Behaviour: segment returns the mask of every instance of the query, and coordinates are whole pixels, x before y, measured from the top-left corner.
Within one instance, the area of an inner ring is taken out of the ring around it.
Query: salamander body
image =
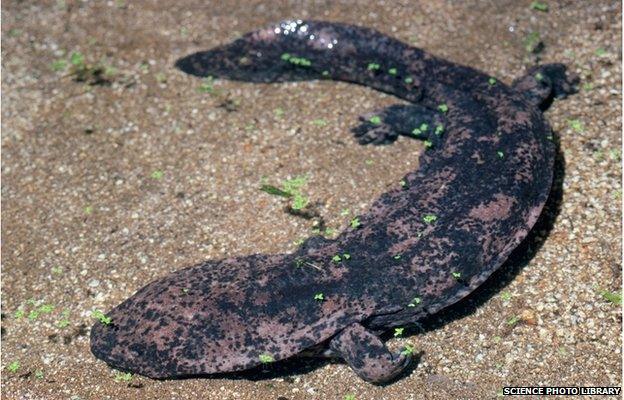
[[[182,58],[175,64],[184,72],[198,76],[211,76],[251,82],[277,82],[316,79],[340,80],[365,85],[391,94],[409,102],[367,114],[353,130],[358,143],[388,144],[401,135],[424,139],[426,147],[417,170],[407,174],[396,188],[382,195],[357,221],[332,240],[312,236],[294,253],[270,255],[261,254],[210,261],[178,271],[152,282],[108,313],[112,324],[96,323],[91,332],[91,352],[112,366],[156,378],[163,378],[244,370],[306,352],[343,358],[362,379],[379,384],[395,377],[408,366],[411,352],[391,353],[379,338],[382,331],[415,323],[467,296],[493,273],[527,235],[540,214],[551,189],[555,151],[552,132],[541,112],[555,98],[574,92],[576,80],[567,76],[563,65],[551,64],[534,67],[510,86],[472,68],[446,61],[371,29],[338,23],[288,20],[248,34],[231,43]]]

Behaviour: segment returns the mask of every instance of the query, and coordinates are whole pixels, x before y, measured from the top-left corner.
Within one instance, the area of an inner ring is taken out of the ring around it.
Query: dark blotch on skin
[[[149,284],[107,314],[113,320],[111,325],[95,324],[91,332],[91,349],[95,356],[115,367],[155,378],[175,377],[250,369],[267,359],[280,360],[303,352],[343,357],[362,378],[377,383],[393,378],[410,362],[406,357],[389,353],[377,335],[387,329],[416,322],[460,300],[476,288],[502,264],[535,224],[551,188],[555,152],[550,129],[541,112],[553,98],[574,92],[576,80],[567,78],[563,64],[537,66],[510,87],[474,69],[442,60],[371,29],[343,24],[315,21],[288,21],[248,34],[231,43],[177,60],[176,66],[189,74],[259,82],[275,82],[316,79],[334,79],[362,84],[410,101],[412,105],[393,106],[375,113],[380,120],[364,117],[354,132],[360,143],[391,143],[399,134],[409,135],[421,120],[430,126],[416,136],[430,141],[431,147],[421,156],[419,169],[404,176],[404,185],[382,195],[360,219],[360,227],[347,229],[334,240],[310,239],[293,254],[255,255],[208,262],[177,271]],[[349,253],[351,258],[338,263],[330,261],[335,254]],[[443,132],[433,132],[437,124],[443,125]],[[316,293],[323,293],[324,301],[315,300]]]

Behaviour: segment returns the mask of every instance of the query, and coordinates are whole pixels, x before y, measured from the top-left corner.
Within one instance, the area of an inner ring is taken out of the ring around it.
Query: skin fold
[[[175,65],[185,73],[251,82],[277,82],[322,79],[340,80],[368,86],[410,102],[364,114],[352,131],[358,143],[388,144],[402,134],[427,141],[417,170],[407,174],[396,188],[382,195],[358,221],[332,240],[312,236],[292,254],[260,254],[207,262],[175,272],[149,284],[108,313],[111,324],[96,323],[91,332],[92,354],[114,367],[155,378],[165,378],[238,371],[303,353],[340,357],[363,379],[378,384],[394,378],[410,364],[410,352],[391,353],[377,336],[385,330],[414,323],[460,300],[482,284],[507,258],[533,227],[548,197],[552,181],[555,150],[551,129],[541,113],[554,98],[575,92],[576,79],[568,77],[562,64],[537,65],[509,86],[477,70],[442,60],[372,29],[337,23],[288,20],[248,34],[233,42],[179,59]]]

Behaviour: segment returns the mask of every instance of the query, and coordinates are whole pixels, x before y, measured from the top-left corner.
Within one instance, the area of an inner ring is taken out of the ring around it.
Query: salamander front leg
[[[444,130],[444,118],[441,113],[435,111],[420,105],[410,104],[396,104],[383,109],[374,111],[363,115],[359,117],[360,124],[351,130],[359,144],[388,144],[394,142],[399,135],[411,136],[415,138],[424,139],[436,142],[438,137],[440,137]]]
[[[348,326],[334,337],[330,342],[329,346],[332,351],[344,360],[354,371],[359,376],[365,380],[372,383],[378,384],[386,382],[397,376],[408,367],[411,361],[411,357],[400,353],[396,354],[392,354],[378,337],[358,323],[355,323]]]

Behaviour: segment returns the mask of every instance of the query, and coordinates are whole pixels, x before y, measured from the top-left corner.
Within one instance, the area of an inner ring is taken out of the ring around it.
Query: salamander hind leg
[[[425,140],[428,140],[434,144],[444,131],[444,119],[441,114],[423,106],[412,104],[396,104],[383,109],[367,113],[359,117],[360,124],[351,130],[359,144],[388,144],[393,142],[397,139],[399,135],[403,135]]]
[[[359,376],[366,381],[377,384],[383,383],[392,379],[398,375],[408,367],[411,361],[411,357],[402,353],[392,354],[378,337],[358,323],[355,323],[348,326],[334,337],[329,344],[330,350],[343,359],[354,371]]]

